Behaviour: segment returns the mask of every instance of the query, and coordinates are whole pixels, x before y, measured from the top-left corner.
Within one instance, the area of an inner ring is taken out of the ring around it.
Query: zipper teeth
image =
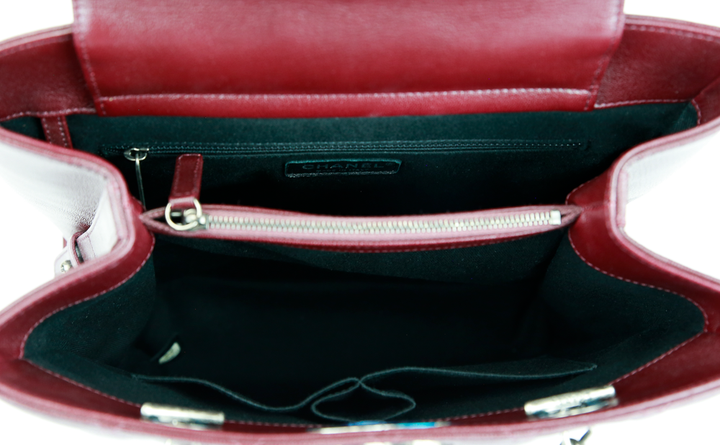
[[[242,217],[207,215],[207,229],[260,231],[306,233],[358,234],[363,235],[418,233],[458,232],[518,228],[549,225],[560,225],[561,214],[558,210],[544,212],[520,213],[488,218],[441,219],[435,220],[389,220],[362,222],[356,222],[325,220],[305,220],[274,218]]]
[[[269,154],[316,151],[321,153],[338,149],[374,152],[375,151],[442,150],[455,149],[462,150],[505,149],[509,150],[520,149],[534,150],[543,148],[558,149],[582,149],[586,142],[575,140],[470,139],[436,139],[438,140],[365,141],[292,142],[222,143],[182,143],[163,145],[146,144],[138,145],[104,146],[104,150],[112,154],[118,154],[135,147],[147,147],[153,154],[167,156],[187,153],[192,150],[207,155],[263,154],[267,149]]]

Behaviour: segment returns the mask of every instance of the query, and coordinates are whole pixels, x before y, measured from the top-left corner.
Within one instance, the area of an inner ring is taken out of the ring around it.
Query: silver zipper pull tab
[[[198,229],[206,229],[208,226],[208,221],[207,216],[203,214],[202,206],[197,199],[193,199],[194,208],[182,210],[173,210],[173,203],[168,203],[165,209],[165,215],[166,223],[172,228],[177,231],[186,231]]]
[[[203,213],[199,199],[202,182],[203,156],[199,154],[188,154],[181,155],[177,158],[171,191],[165,211],[165,216],[167,224],[176,231],[186,231],[207,227],[207,217]]]
[[[135,167],[138,190],[139,197],[143,207],[143,209],[147,209],[146,204],[143,184],[141,168],[141,162],[148,158],[149,153],[149,149],[145,148],[132,148],[125,151],[124,154],[125,158],[135,163]]]

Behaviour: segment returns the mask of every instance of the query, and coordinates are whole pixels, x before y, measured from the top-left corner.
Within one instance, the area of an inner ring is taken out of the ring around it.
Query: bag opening
[[[496,244],[429,250],[367,253],[328,251],[259,243],[159,236],[150,261],[125,284],[96,298],[58,312],[41,323],[26,340],[25,359],[113,397],[139,404],[148,402],[223,411],[229,420],[304,425],[386,420],[407,422],[465,416],[521,407],[527,400],[607,384],[657,357],[704,329],[702,313],[694,304],[675,294],[611,278],[587,265],[572,249],[566,227]],[[252,205],[332,215],[385,215],[437,213],[562,202],[567,192],[605,170],[620,153],[642,142],[694,126],[697,116],[689,104],[657,104],[575,113],[554,112],[484,115],[330,119],[231,119],[70,116],[68,122],[74,146],[108,158],[134,186],[134,166],[122,156],[125,149],[139,145],[156,149],[143,164],[148,207],[165,206],[177,153],[201,153],[206,157],[203,203]],[[368,174],[342,164],[340,174],[317,174],[323,161],[398,160]],[[34,117],[2,122],[2,126],[42,138]],[[303,175],[305,162],[312,164],[313,174]]]

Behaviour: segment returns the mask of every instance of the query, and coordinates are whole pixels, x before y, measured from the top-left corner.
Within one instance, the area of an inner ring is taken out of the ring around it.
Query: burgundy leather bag
[[[720,385],[720,283],[650,252],[624,234],[625,205],[649,190],[720,127],[720,29],[669,20],[623,16],[621,0],[504,1],[424,0],[294,1],[75,0],[75,25],[25,36],[0,44],[0,173],[58,224],[67,242],[54,279],[0,313],[0,396],[46,414],[107,427],[207,443],[322,443],[405,442],[416,439],[450,442],[554,432],[659,409],[715,391]]]

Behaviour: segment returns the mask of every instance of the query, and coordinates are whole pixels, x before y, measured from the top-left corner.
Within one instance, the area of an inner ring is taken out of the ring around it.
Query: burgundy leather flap
[[[358,94],[371,103],[353,114],[401,114],[391,103],[417,100],[413,95],[442,103],[455,100],[451,97],[492,95],[567,96],[575,99],[562,101],[561,108],[584,109],[593,104],[597,85],[623,30],[622,0],[252,0],[238,1],[214,0],[75,0],[75,45],[100,114],[190,114],[193,98],[232,103],[229,107],[242,115],[279,115],[267,102],[282,107],[291,96],[295,115],[303,115],[302,108],[325,106],[320,102],[340,102],[351,109]],[[428,109],[420,113],[439,113],[443,109]]]

